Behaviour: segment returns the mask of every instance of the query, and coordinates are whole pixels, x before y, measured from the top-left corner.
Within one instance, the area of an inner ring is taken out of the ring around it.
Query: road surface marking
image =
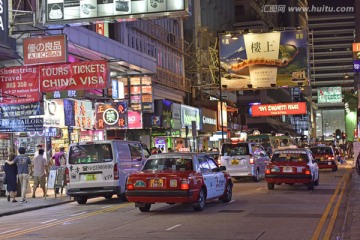
[[[262,187],[258,188],[257,187],[256,191],[261,190],[262,190]]]
[[[237,200],[231,200],[229,203],[235,202]]]
[[[58,220],[59,219],[53,219],[46,221],[42,222],[42,224],[48,223],[51,222]]]
[[[88,212],[81,212],[79,213],[78,213],[70,215],[70,216],[74,217],[75,216],[82,215]]]
[[[114,205],[110,205],[101,207],[102,208],[105,209],[103,208],[108,208],[113,206]]]
[[[175,225],[171,227],[166,229],[166,231],[169,231],[182,225],[183,224],[179,224]]]
[[[16,228],[18,229],[7,230],[9,231],[1,232],[0,234],[4,234],[16,231],[22,229],[20,228]]]

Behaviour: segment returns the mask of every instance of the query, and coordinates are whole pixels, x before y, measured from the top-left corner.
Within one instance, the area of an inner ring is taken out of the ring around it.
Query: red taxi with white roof
[[[305,184],[309,190],[313,190],[315,185],[319,185],[319,168],[313,157],[312,153],[309,149],[301,148],[297,149],[294,148],[290,149],[284,149],[276,150],[273,155],[270,162],[267,164],[265,172],[265,177],[269,190],[273,190],[275,184],[280,185],[283,183],[292,185],[296,183]]]
[[[330,169],[334,172],[336,172],[338,169],[335,151],[334,150],[332,146],[320,145],[316,146],[310,147],[310,151],[311,150],[318,165],[320,169]]]
[[[230,175],[224,171],[225,167],[219,167],[214,159],[209,156],[205,153],[197,153],[177,152],[175,153],[168,153],[152,155],[146,162],[140,172],[132,173],[127,180],[127,185],[126,196],[129,202],[135,202],[135,206],[142,212],[146,212],[150,210],[151,204],[158,203],[166,203],[170,204],[177,203],[187,203],[192,204],[195,211],[200,211],[204,209],[206,200],[219,198],[218,199],[224,202],[229,202],[232,197],[232,188],[233,186]]]

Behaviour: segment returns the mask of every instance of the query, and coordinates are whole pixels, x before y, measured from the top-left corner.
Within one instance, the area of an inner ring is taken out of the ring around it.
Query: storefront
[[[217,113],[216,111],[205,108],[201,108],[201,119],[202,127],[200,131],[199,132],[199,143],[201,144],[200,148],[204,151],[208,151],[216,147],[215,143],[212,141],[210,141],[210,137],[211,137],[213,133],[217,131]]]

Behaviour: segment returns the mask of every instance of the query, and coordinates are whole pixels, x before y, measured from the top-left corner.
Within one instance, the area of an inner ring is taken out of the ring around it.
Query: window
[[[131,156],[132,161],[141,161],[142,159],[142,149],[140,144],[129,144],[129,145]]]
[[[147,160],[142,170],[161,170],[159,171],[166,170],[178,170],[182,171],[189,170],[193,170],[193,166],[192,159],[190,158],[172,157],[174,158],[161,158],[151,159]]]
[[[207,173],[211,172],[211,169],[208,162],[205,158],[206,157],[200,157],[198,158],[200,170],[203,173]]]
[[[69,164],[84,164],[95,163],[110,162],[113,160],[113,156],[112,151],[111,144],[92,144],[90,145],[81,145],[73,146],[70,148],[69,157]]]
[[[216,164],[213,159],[208,159],[208,162],[212,172],[218,172],[220,170],[218,166]]]

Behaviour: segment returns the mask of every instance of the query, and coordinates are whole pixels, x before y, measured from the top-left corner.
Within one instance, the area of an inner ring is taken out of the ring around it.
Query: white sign
[[[338,103],[342,102],[342,88],[340,87],[322,87],[317,89],[318,99],[318,103]]]

